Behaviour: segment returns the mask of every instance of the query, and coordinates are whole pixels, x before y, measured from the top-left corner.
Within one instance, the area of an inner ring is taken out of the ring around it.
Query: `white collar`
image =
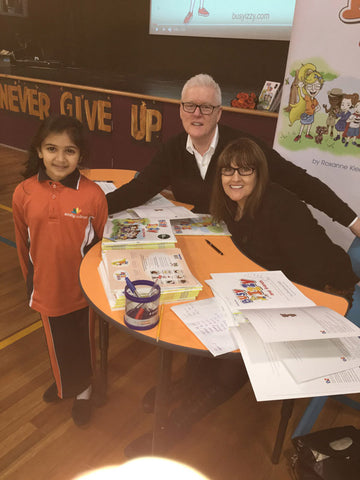
[[[218,125],[216,125],[216,128],[208,150],[204,155],[209,152],[211,151],[213,153],[215,150],[217,146],[219,138],[219,132]],[[189,134],[188,134],[187,138],[186,149],[189,153],[194,154],[199,154],[199,153],[195,148],[193,144],[192,140]]]

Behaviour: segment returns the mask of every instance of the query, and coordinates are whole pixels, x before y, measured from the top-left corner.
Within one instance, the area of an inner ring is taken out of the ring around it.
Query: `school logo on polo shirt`
[[[74,207],[70,213],[64,213],[65,216],[69,216],[73,218],[82,219],[86,219],[89,217],[87,216],[81,215],[81,210],[79,207]]]

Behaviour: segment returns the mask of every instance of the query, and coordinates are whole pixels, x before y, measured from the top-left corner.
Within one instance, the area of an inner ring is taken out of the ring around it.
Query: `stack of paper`
[[[99,273],[111,308],[115,310],[124,308],[125,303],[124,290],[126,283],[124,278],[128,277],[132,280],[142,279],[147,280],[157,281],[161,288],[160,302],[171,302],[189,300],[195,299],[201,290],[202,286],[191,273],[184,258],[180,249],[174,248],[173,249],[155,250],[102,250],[102,260],[99,266]]]
[[[177,206],[172,202],[160,194],[157,194],[145,203],[145,204],[122,211],[110,216],[110,219],[115,218],[130,218],[137,219],[142,218],[159,219],[157,218],[166,219],[178,219],[196,217],[196,215],[183,206]]]
[[[215,298],[209,300],[207,305],[195,302],[189,307],[182,305],[172,307],[174,311],[213,354],[217,355],[233,350],[229,337],[235,338],[235,344],[240,348],[257,400],[268,400],[352,393],[360,392],[360,329],[344,317],[326,307],[317,306],[303,295],[280,271],[274,272],[247,272],[212,274],[212,279],[207,282],[213,290]],[[207,318],[211,320],[208,326]]]
[[[313,340],[272,343],[267,343],[262,340],[251,323],[245,323],[231,329],[241,351],[252,385],[257,401],[304,397],[325,396],[338,394],[355,393],[360,392],[360,341],[358,337],[322,340]],[[342,316],[342,321],[347,321]]]
[[[248,309],[259,308],[272,308],[288,306],[293,307],[313,306],[315,304],[299,291],[288,279],[281,271],[260,271],[258,272],[247,272],[219,273],[211,274],[212,279],[205,282],[211,287],[214,294],[222,298],[232,313],[236,314]]]

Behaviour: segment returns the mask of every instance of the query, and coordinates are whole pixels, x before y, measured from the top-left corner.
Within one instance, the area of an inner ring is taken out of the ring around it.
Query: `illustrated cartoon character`
[[[116,260],[111,263],[114,266],[119,266],[128,264],[128,260],[125,258],[121,258],[123,259]]]
[[[188,24],[192,18],[193,17],[193,13],[195,2],[195,0],[190,0],[189,12],[187,14],[184,20],[184,24]],[[204,0],[199,0],[199,4],[198,15],[201,16],[205,17],[209,16],[209,12],[204,8]]]
[[[360,148],[360,144],[357,144],[356,140],[359,136],[360,128],[360,101],[359,101],[355,104],[354,109],[354,111],[350,116],[347,123],[348,123],[348,127],[345,131],[346,136],[345,139],[345,145],[343,146],[347,147],[350,141],[352,140],[352,144]]]
[[[113,275],[115,280],[117,281],[121,281],[125,279],[128,276],[126,271],[115,271]]]
[[[240,278],[240,283],[242,287],[246,288],[249,287],[253,287],[253,288],[257,286],[256,281],[257,280],[241,279]]]
[[[310,63],[307,63],[297,70],[294,81],[291,87],[290,94],[289,107],[285,110],[289,111],[290,126],[296,121],[300,119],[300,129],[298,134],[294,139],[295,143],[300,140],[304,129],[306,125],[306,132],[305,137],[309,139],[314,139],[310,132],[311,127],[314,122],[314,118],[315,112],[319,110],[320,106],[316,98],[322,87],[324,82],[322,75],[316,70],[316,66]]]
[[[146,227],[146,231],[150,233],[157,233],[159,230],[159,225],[155,223],[156,224],[151,224],[149,223]]]
[[[326,104],[323,104],[323,107],[328,115],[326,123],[327,126],[330,131],[330,137],[333,137],[333,133],[335,124],[336,123],[337,115],[340,111],[341,103],[343,97],[343,93],[342,89],[336,88],[332,88],[328,93],[328,98],[330,105],[328,109]]]
[[[348,0],[347,6],[342,9],[339,14],[340,19],[345,23],[356,23],[360,22],[360,0]]]
[[[345,139],[346,135],[345,131],[348,127],[347,123],[351,113],[350,109],[359,101],[359,96],[356,92],[352,94],[344,94],[341,104],[340,111],[337,115],[338,120],[335,125],[335,128],[338,133],[334,140],[337,141],[342,137],[342,143],[345,143]]]
[[[321,144],[323,140],[323,135],[327,134],[328,132],[328,127],[324,126],[317,126],[316,129],[316,133],[315,140],[316,144]]]

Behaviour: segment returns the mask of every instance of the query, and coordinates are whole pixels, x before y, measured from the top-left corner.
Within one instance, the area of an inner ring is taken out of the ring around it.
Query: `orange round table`
[[[171,304],[165,305],[159,340],[156,342],[157,326],[152,329],[139,331],[128,328],[124,322],[124,311],[111,311],[97,268],[101,260],[101,244],[99,241],[85,256],[81,264],[79,276],[82,290],[90,305],[99,314],[101,361],[101,367],[104,389],[106,389],[107,357],[108,339],[108,323],[112,324],[141,340],[155,344],[164,348],[159,348],[159,363],[154,415],[153,443],[153,453],[158,451],[158,439],[161,435],[161,427],[167,414],[167,398],[171,372],[172,351],[178,350],[190,354],[211,356],[206,348],[175,314],[171,309]],[[231,237],[224,236],[210,237],[213,244],[224,253],[221,255],[205,242],[206,236],[177,236],[177,247],[180,248],[193,275],[202,283],[203,289],[198,296],[198,300],[212,296],[211,288],[204,281],[211,278],[210,273],[260,271],[264,269],[252,261],[239,251],[232,242]],[[349,305],[344,298],[322,292],[296,284],[300,291],[318,305],[326,306],[344,315]],[[136,172],[125,170],[87,170],[83,172],[91,180],[107,181],[112,180],[117,187],[131,180]],[[287,425],[293,406],[293,400],[284,400],[279,428],[273,454],[274,464],[280,454]],[[230,357],[237,357],[241,352],[237,351],[226,355]]]
[[[197,299],[209,298],[212,294],[210,287],[204,281],[211,278],[210,274],[239,271],[245,272],[265,270],[250,260],[236,248],[230,237],[209,237],[212,241],[224,254],[220,255],[205,242],[206,236],[178,236],[176,247],[180,248],[192,273],[202,284],[203,288]],[[128,328],[124,323],[124,310],[112,311],[109,304],[97,270],[101,259],[101,246],[100,242],[85,255],[80,268],[80,281],[83,292],[92,308],[104,319],[143,341],[156,343],[157,326],[152,329],[139,331]],[[163,318],[158,345],[167,348],[200,355],[210,355],[207,349],[176,315],[171,309],[172,304],[165,304]],[[317,304],[329,307],[343,315],[347,308],[347,302],[344,298],[322,292],[296,284],[303,293]]]

